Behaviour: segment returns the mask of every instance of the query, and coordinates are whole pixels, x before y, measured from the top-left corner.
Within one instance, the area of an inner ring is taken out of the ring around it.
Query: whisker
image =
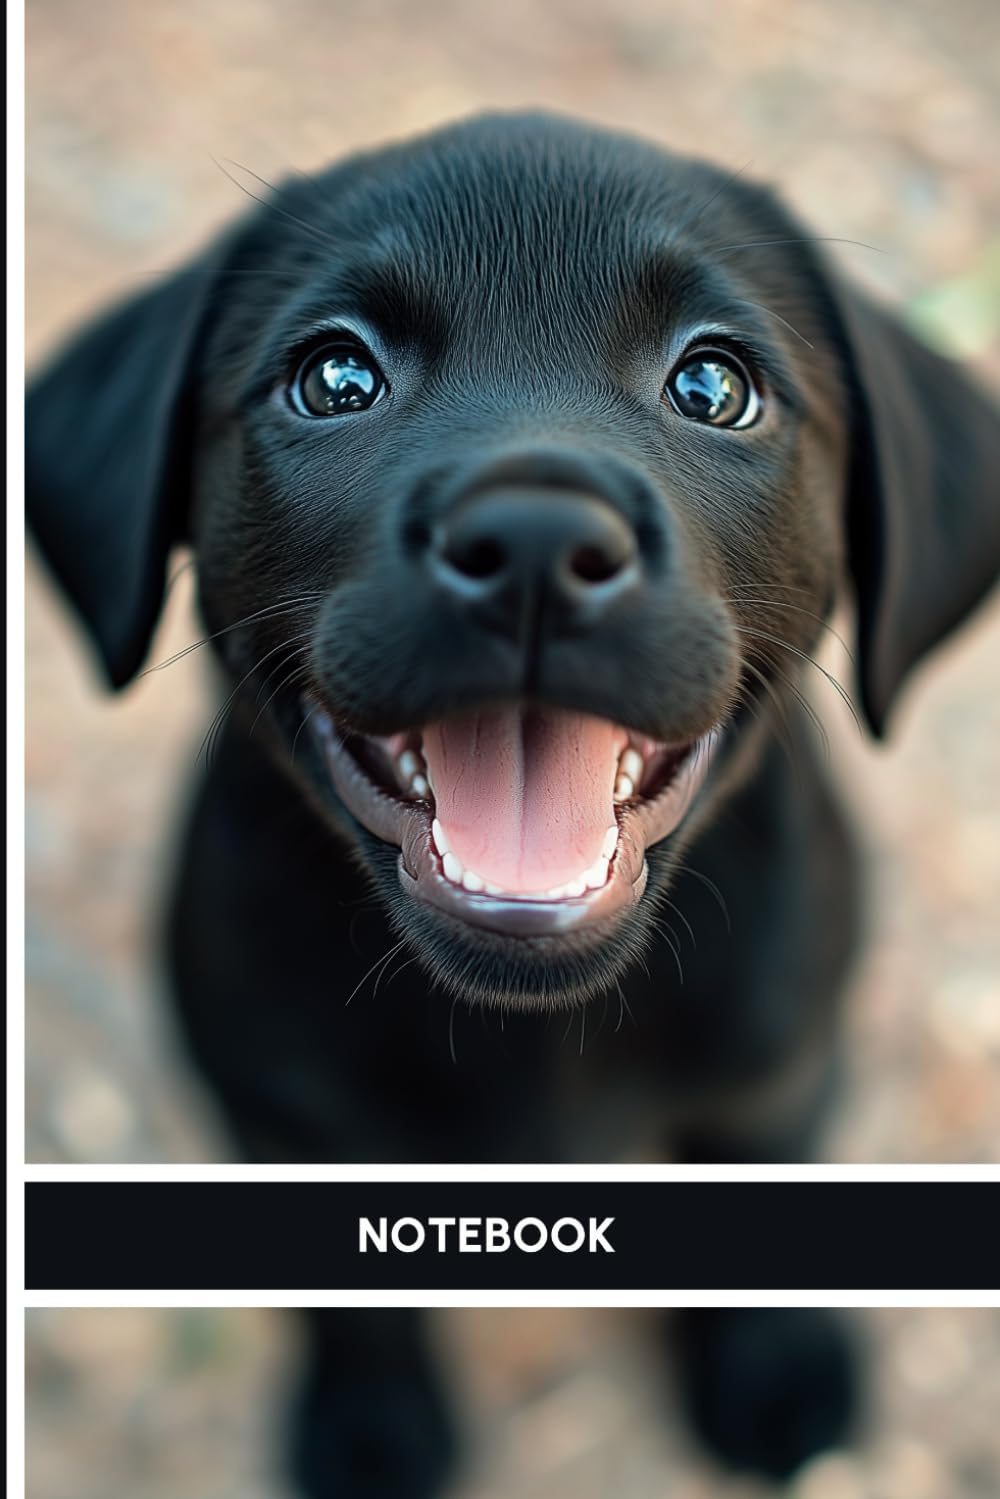
[[[300,286],[302,282],[302,272],[275,266],[261,266],[260,267],[244,266],[222,266],[213,272],[213,279],[246,276],[289,287]],[[144,269],[132,270],[126,273],[124,279],[125,285],[135,282],[144,284],[161,282],[171,275],[175,268],[166,265]]]
[[[295,654],[301,653],[302,643],[311,640],[311,630],[303,630],[285,639],[282,644],[287,647],[294,648],[283,660],[271,667],[263,677],[257,688],[255,695],[255,700],[259,705],[262,694],[273,677],[278,672],[292,659]]]
[[[167,659],[149,666],[139,673],[140,677],[163,670],[197,649],[237,629],[263,617],[276,615],[281,612],[320,598],[321,594],[317,592],[289,600],[278,601],[199,639],[183,648]]]
[[[842,237],[815,235],[807,235],[773,239],[748,241],[722,246],[714,245],[709,247],[713,253],[724,253],[748,249],[807,243],[832,243],[850,245],[866,249],[879,254],[886,254],[883,249],[864,242]]]
[[[694,950],[697,951],[697,941],[692,927],[689,921],[685,915],[676,904],[664,895],[661,897],[663,901],[677,916],[684,926],[690,938]]]
[[[776,730],[779,741],[785,753],[797,785],[800,785],[800,767],[796,758],[790,724],[783,703],[768,678],[749,659],[745,659],[743,665],[767,693],[780,719],[780,729]]]
[[[773,309],[763,304],[747,298],[735,298],[734,300],[748,306],[751,306],[766,313],[777,320],[781,324],[807,347],[811,350],[815,350],[815,345],[808,339],[786,319]]]
[[[772,710],[755,695],[749,685],[745,685],[741,677],[736,686],[735,704],[738,709],[745,709],[753,715],[755,722],[765,724],[767,728],[779,733],[779,728],[774,722],[774,716]],[[745,669],[753,672],[754,668],[749,661],[745,660],[742,664]]]
[[[386,980],[386,989],[388,989],[398,976],[408,967],[419,960],[419,954],[415,953],[402,963],[396,966]],[[388,970],[388,965],[381,970],[376,980],[372,993],[373,1000],[377,994],[379,987]]]
[[[678,236],[689,232],[713,203],[739,179],[753,164],[754,158],[749,158],[743,165],[726,173],[723,179],[709,195],[679,226],[677,232]]]
[[[790,585],[786,584],[772,583],[770,586],[772,592],[795,593],[810,595],[814,594],[814,589],[803,586]],[[750,586],[761,586],[755,584]]]
[[[319,704],[315,702],[304,716],[299,724],[293,737],[291,748],[291,761],[294,766],[295,753],[298,741],[301,734],[305,728],[313,714],[317,711]]]
[[[664,923],[654,920],[651,924],[660,937],[662,937],[672,954],[678,972],[680,985],[684,986],[684,977],[678,939],[669,923]]]
[[[228,157],[223,157],[221,160],[252,178],[269,191],[278,195],[284,195],[288,190],[280,184],[273,183],[246,165]],[[304,179],[309,174],[299,173]]]
[[[736,593],[726,598],[725,603],[755,605],[799,613],[814,620],[840,644],[851,663],[855,664],[853,653],[841,634],[820,615],[815,612],[796,605],[764,597],[747,595]]]
[[[807,653],[792,645],[780,637],[746,626],[734,626],[738,633],[748,634],[770,642],[788,651],[806,663],[813,666],[835,689],[850,713],[859,733],[863,732],[857,713],[846,689],[831,673]]]
[[[732,924],[728,906],[722,893],[717,885],[711,878],[684,861],[681,865],[682,871],[698,880],[709,892],[719,906],[724,918],[728,934],[732,935]]]
[[[786,672],[773,660],[762,658],[765,665],[769,667],[780,683],[795,699],[815,729],[820,739],[825,762],[829,763],[831,751],[828,733],[816,707],[799,687],[790,674]]]
[[[404,937],[395,943],[370,966],[352,990],[345,1002],[345,1008],[350,1005],[355,996],[375,971],[390,961],[406,944],[407,939]]]
[[[287,647],[288,641],[281,641],[262,656],[238,682],[214,717],[199,750],[198,758],[206,752],[206,759],[210,764],[211,756],[211,743],[221,728],[228,711],[236,701],[239,694],[247,682],[269,658]]]
[[[602,1010],[601,1017],[593,1036],[593,1042],[596,1044],[603,1032],[607,1022],[608,1014],[609,996],[606,989],[602,995]]]
[[[258,690],[257,698],[272,676],[293,661],[302,659],[306,654],[303,642],[311,640],[311,632],[303,632],[302,634],[283,643],[294,647],[286,657],[268,673]],[[282,678],[259,709],[251,725],[248,737],[252,737],[257,725],[271,703],[278,694],[303,668],[295,667]]]
[[[193,555],[181,562],[167,581],[164,590],[164,601],[169,598],[176,584],[184,575],[195,567],[196,559]]]
[[[824,763],[829,765],[831,760],[831,747],[828,733],[819,712],[817,705],[811,702],[807,694],[799,687],[790,674],[784,671],[775,662],[769,662],[771,669],[782,686],[792,694],[812,724],[819,737]]]
[[[268,198],[262,197],[253,192],[232,173],[227,168],[223,160],[209,153],[213,162],[231,183],[251,199],[280,217],[303,230],[327,248],[335,244],[333,237],[310,223],[289,212]],[[232,165],[259,181],[264,182],[257,175],[233,160]]]
[[[307,680],[308,672],[305,663],[294,667],[284,676],[258,712],[250,729],[248,737],[252,737],[257,724],[275,697],[282,691],[298,680]],[[297,654],[301,657],[303,653],[301,649]]]

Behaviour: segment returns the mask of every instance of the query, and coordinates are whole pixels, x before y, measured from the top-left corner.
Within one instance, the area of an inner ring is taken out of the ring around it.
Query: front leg
[[[854,1331],[840,1313],[821,1308],[756,1308],[688,1308],[674,1314],[665,1332],[676,1362],[682,1399],[696,1433],[712,1455],[728,1467],[775,1481],[785,1481],[811,1458],[852,1438],[861,1406],[861,1373]]]
[[[317,1308],[305,1310],[307,1353],[306,1373],[292,1412],[290,1451],[292,1474],[305,1499],[435,1499],[441,1493],[455,1458],[456,1444],[451,1419],[425,1342],[425,1312],[411,1309]]]

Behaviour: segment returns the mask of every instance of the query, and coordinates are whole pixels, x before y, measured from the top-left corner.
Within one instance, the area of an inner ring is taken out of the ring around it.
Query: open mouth
[[[469,712],[388,737],[340,733],[328,711],[312,700],[307,703],[309,721],[338,794],[357,820],[376,836],[400,848],[399,880],[407,892],[470,924],[517,937],[560,934],[612,916],[639,900],[647,880],[645,849],[671,835],[685,817],[708,770],[719,739],[718,729],[685,743],[660,743],[600,717],[518,703]]]

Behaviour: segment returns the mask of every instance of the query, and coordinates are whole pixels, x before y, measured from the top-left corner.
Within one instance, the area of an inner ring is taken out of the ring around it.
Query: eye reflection
[[[312,416],[327,417],[350,414],[366,410],[375,404],[385,389],[385,381],[373,358],[361,349],[339,345],[325,347],[317,351],[304,364],[293,385],[293,397],[301,410]]]
[[[760,410],[760,399],[750,376],[734,356],[705,349],[687,357],[673,370],[664,390],[675,410],[688,419],[720,427],[745,427],[752,424]]]

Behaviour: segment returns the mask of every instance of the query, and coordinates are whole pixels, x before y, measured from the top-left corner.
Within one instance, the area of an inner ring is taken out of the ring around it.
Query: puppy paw
[[[349,1371],[339,1371],[337,1379],[311,1377],[294,1409],[291,1439],[291,1472],[304,1499],[426,1499],[436,1499],[441,1494],[455,1458],[455,1439],[445,1410],[434,1388],[414,1381],[374,1381],[369,1378],[352,1383]]]
[[[836,1313],[821,1309],[769,1308],[727,1309],[686,1309],[677,1314],[674,1330],[682,1395],[697,1435],[714,1456],[729,1467],[783,1481],[814,1455],[848,1441],[856,1420],[859,1394],[855,1352],[847,1326]]]

